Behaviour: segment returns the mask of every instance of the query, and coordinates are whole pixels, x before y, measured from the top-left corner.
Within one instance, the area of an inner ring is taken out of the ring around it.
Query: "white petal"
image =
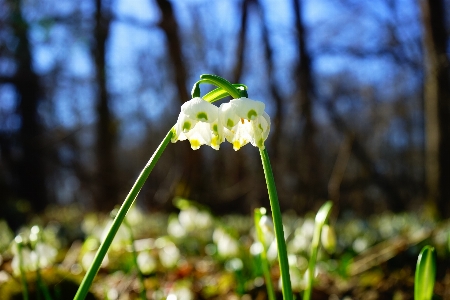
[[[224,127],[230,130],[237,125],[240,120],[240,118],[236,113],[234,106],[233,106],[230,101],[229,103],[224,103],[220,105],[219,110],[219,123]]]
[[[244,119],[253,120],[264,112],[265,106],[265,104],[259,101],[252,100],[247,98],[238,98],[240,99],[231,100],[230,103],[234,108],[236,113],[239,117]]]
[[[211,132],[212,130],[211,142],[210,146],[214,149],[219,151],[220,145],[223,141],[224,142],[225,139],[224,134],[224,127],[216,120],[215,122],[211,124]]]
[[[266,140],[269,134],[270,130],[271,123],[270,116],[265,112],[263,112],[262,117],[260,123],[263,130],[263,136],[264,140]]]
[[[193,129],[186,133],[185,134],[191,144],[191,148],[194,150],[198,150],[201,145],[210,145],[212,136],[210,124],[202,122],[198,122]]]
[[[174,143],[179,140],[182,141],[187,139],[185,133],[188,132],[193,129],[196,125],[198,121],[190,118],[182,112],[180,112],[177,122],[175,126],[175,134],[172,138],[171,141]]]
[[[225,129],[225,136],[228,141],[233,145],[233,149],[237,151],[238,150],[243,146],[252,141],[253,137],[253,135],[252,124],[247,120],[242,120],[234,127],[231,130]]]
[[[206,122],[210,123],[214,121],[218,118],[218,107],[202,99],[203,98],[196,97],[184,103],[181,107],[181,111],[191,119],[194,119],[199,121]]]
[[[233,145],[234,150],[239,150],[240,148],[250,142],[252,145],[261,149],[264,149],[264,143],[268,136],[270,129],[270,117],[264,112],[254,120],[250,121],[246,119],[242,119],[232,129],[224,128],[224,134],[225,138]]]
[[[251,121],[252,125],[253,134],[253,138],[251,142],[253,146],[263,149],[265,148],[264,143],[267,138],[270,131],[270,118],[266,112],[262,112],[264,113],[253,121]]]
[[[235,135],[235,130],[231,129],[231,130],[227,128],[224,128],[224,135],[225,139],[229,142],[232,143],[233,140]],[[237,125],[236,128],[237,130]]]

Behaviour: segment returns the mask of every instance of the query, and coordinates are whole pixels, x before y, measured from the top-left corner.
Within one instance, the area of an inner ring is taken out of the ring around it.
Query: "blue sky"
[[[166,68],[168,58],[164,34],[156,25],[160,17],[157,7],[151,0],[112,0],[112,10],[120,19],[112,23],[108,47],[108,76],[109,90],[113,100],[113,109],[118,118],[127,121],[123,123],[123,136],[132,139],[149,125],[135,115],[150,119],[166,116],[176,115],[176,91],[171,83],[164,82],[170,75],[170,69]],[[326,77],[346,72],[352,74],[351,80],[375,87],[381,99],[389,99],[400,90],[407,94],[417,93],[414,87],[420,86],[418,75],[403,68],[396,68],[389,57],[362,59],[339,54],[316,53],[324,49],[336,47],[354,47],[358,49],[374,49],[392,42],[379,25],[380,20],[390,20],[392,16],[383,1],[357,2],[350,8],[329,0],[306,0],[303,4],[308,40],[313,58],[314,73]],[[71,15],[77,9],[85,18],[93,13],[92,1],[68,2],[29,0],[30,9],[24,13],[32,24],[31,39],[33,43],[35,67],[38,73],[44,75],[61,63],[62,70],[54,95],[49,95],[56,111],[56,119],[47,122],[73,129],[81,124],[90,125],[95,121],[94,104],[95,88],[85,83],[92,80],[94,72],[89,46],[89,36],[78,34],[84,30],[81,25],[76,31],[60,23],[46,26],[41,19],[54,15]],[[240,0],[226,1],[179,0],[172,1],[178,21],[189,74],[188,90],[201,73],[207,73],[219,70],[225,76],[230,73],[235,60],[236,37],[239,32]],[[275,65],[276,80],[283,95],[288,96],[295,90],[291,78],[297,53],[292,1],[278,1],[262,0],[266,15],[271,44],[276,58]],[[264,102],[267,94],[264,65],[259,63],[263,58],[260,21],[252,10],[249,20],[248,50],[242,81],[251,87],[250,95]],[[411,38],[412,32],[421,32],[417,8],[412,0],[402,0],[396,4],[401,8],[396,17],[408,23],[408,28],[398,27],[400,38]],[[14,111],[14,98],[7,86],[1,90],[0,112]],[[119,20],[129,18],[150,26],[147,28],[139,27]],[[147,78],[143,78],[137,64],[149,69]],[[16,119],[12,116],[8,121],[14,125]],[[41,7],[39,11],[33,10],[37,5]],[[267,101],[269,112],[272,104]],[[156,89],[151,82],[157,82]]]

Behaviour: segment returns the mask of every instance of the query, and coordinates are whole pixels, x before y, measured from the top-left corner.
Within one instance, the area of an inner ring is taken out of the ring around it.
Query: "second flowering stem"
[[[260,149],[260,153],[264,171],[269,197],[276,238],[278,255],[282,284],[283,300],[292,300],[293,298],[289,271],[289,267],[287,255],[286,244],[284,234],[281,212],[276,189],[274,178],[268,154],[266,149]]]
[[[112,242],[128,211],[132,205],[145,182],[171,139],[173,134],[172,130],[170,130],[165,137],[157,149],[147,163],[141,172],[136,181],[120,208],[104,240],[101,244],[94,259],[81,284],[73,300],[81,300],[85,298],[89,291],[91,285]]]

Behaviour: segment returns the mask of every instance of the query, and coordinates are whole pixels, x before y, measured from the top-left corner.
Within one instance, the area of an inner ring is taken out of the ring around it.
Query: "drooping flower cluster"
[[[196,150],[202,145],[208,145],[217,150],[219,149],[221,143],[226,140],[233,145],[234,150],[238,150],[243,146],[249,143],[258,148],[264,149],[264,142],[267,138],[270,130],[270,118],[264,110],[265,106],[264,103],[246,98],[234,99],[227,103],[223,103],[218,107],[198,97],[196,97],[182,105],[181,110],[175,128],[175,133],[172,138],[172,142],[181,141],[186,139],[190,141],[192,149]]]

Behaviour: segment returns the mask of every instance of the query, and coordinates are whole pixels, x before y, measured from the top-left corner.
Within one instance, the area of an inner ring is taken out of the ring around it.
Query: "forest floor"
[[[88,295],[88,299],[139,299],[143,288],[148,299],[268,299],[261,266],[261,252],[256,244],[253,216],[231,215],[216,217],[206,209],[194,203],[188,202],[176,214],[146,213],[134,208],[127,215],[128,226],[122,226],[117,235]],[[336,234],[336,248],[328,253],[323,246],[319,251],[312,299],[414,299],[414,276],[418,254],[424,245],[431,245],[436,249],[438,265],[433,299],[450,299],[450,220],[437,221],[412,213],[394,214],[388,212],[362,219],[350,215],[330,222]],[[22,299],[22,286],[17,265],[17,248],[12,241],[17,233],[24,238],[23,259],[30,299],[47,299],[42,291],[46,288],[51,299],[71,299],[91,262],[102,238],[104,230],[110,226],[111,218],[107,215],[92,213],[87,214],[76,206],[49,208],[44,215],[33,218],[16,233],[12,232],[5,221],[0,221],[0,299]],[[294,213],[283,214],[292,286],[296,296],[299,300],[305,287],[305,272],[307,268],[314,225],[314,213],[299,217]],[[279,272],[273,235],[268,231],[266,236],[272,281],[279,299],[281,299]],[[40,228],[40,236],[37,242],[31,236]]]

